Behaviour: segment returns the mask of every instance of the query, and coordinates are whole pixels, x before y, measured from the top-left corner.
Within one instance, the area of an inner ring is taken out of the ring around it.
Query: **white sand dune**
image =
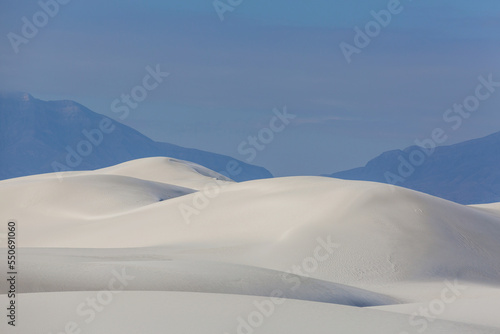
[[[181,291],[204,292],[264,296],[270,296],[273,290],[280,290],[288,298],[363,307],[385,305],[399,303],[396,299],[369,291],[340,284],[289,274],[286,281],[281,272],[267,269],[218,262],[175,260],[161,250],[137,249],[95,249],[91,251],[79,249],[40,249],[32,248],[20,251],[20,256],[23,260],[23,273],[30,281],[24,280],[19,287],[19,292],[97,291],[106,289],[110,271],[114,269],[119,272],[124,269],[127,274],[137,277],[124,289],[134,291]],[[0,282],[0,290],[6,289],[6,282]],[[300,284],[290,284],[298,279]]]
[[[86,175],[66,176],[62,182],[55,178],[50,179],[46,178],[39,181],[32,180],[28,183],[14,183],[6,184],[3,188],[10,195],[3,199],[5,207],[28,208],[33,212],[49,216],[55,216],[65,219],[69,217],[74,217],[78,219],[89,219],[106,215],[122,214],[128,211],[148,205],[195,192],[195,190],[163,183],[147,181],[126,176],[108,175]]]
[[[128,176],[150,181],[166,183],[199,190],[203,188],[208,181],[215,179],[222,181],[224,183],[233,183],[234,181],[222,175],[200,165],[186,161],[182,161],[177,159],[162,157],[154,157],[130,161],[114,166],[95,171],[96,174],[106,174]]]
[[[488,204],[470,205],[470,206],[478,209],[487,212],[500,216],[500,203],[490,203],[492,204]]]
[[[427,333],[500,333],[500,322],[491,310],[496,304],[487,294],[500,295],[500,206],[464,206],[406,189],[371,182],[349,181],[318,177],[290,177],[236,183],[201,166],[168,158],[149,158],[129,162],[97,171],[33,176],[0,182],[0,220],[16,219],[18,223],[22,279],[18,285],[27,306],[53,297],[53,312],[59,310],[67,299],[77,300],[86,294],[106,288],[111,270],[124,268],[135,278],[112,304],[118,312],[133,313],[133,307],[122,303],[151,303],[159,307],[177,310],[164,319],[151,321],[165,330],[209,333],[236,332],[236,322],[233,329],[223,327],[235,321],[235,312],[277,291],[285,294],[289,308],[280,315],[269,317],[258,333],[284,332],[299,333],[303,324],[315,325],[315,334],[334,329],[344,333],[401,333],[418,333],[419,328],[409,323],[412,313],[441,295],[449,282],[459,282],[469,290],[456,296],[458,311],[445,303],[451,311],[432,315],[440,320],[428,321]],[[99,333],[112,326],[113,314],[88,327],[86,333]],[[212,330],[203,331],[189,322],[200,317],[214,326]],[[133,319],[123,332],[118,325],[110,333],[132,333]],[[172,302],[187,306],[176,308],[160,295],[172,297]],[[199,303],[189,310],[183,297]],[[203,302],[215,313],[203,313]],[[171,316],[177,325],[167,326]],[[5,281],[0,286],[4,292]]]
[[[440,319],[451,320],[458,320],[471,324],[475,324],[500,328],[500,322],[498,315],[498,311],[500,308],[500,287],[487,286],[475,284],[465,283],[466,288],[458,299],[452,303],[447,304],[446,308],[439,316]],[[418,298],[425,301],[414,303],[406,303],[372,307],[376,309],[411,315],[421,309],[429,308],[429,303],[440,294],[443,287],[440,283],[419,283],[403,284],[399,286],[392,286],[391,290],[400,290],[402,294],[419,294]],[[427,295],[425,299],[423,295]]]
[[[23,318],[29,316],[29,321],[21,321],[16,333],[63,333],[66,326],[86,333],[129,334],[142,333],[213,333],[223,334],[246,333],[272,334],[281,333],[299,334],[308,333],[322,334],[341,333],[364,334],[417,333],[408,323],[406,315],[397,313],[364,308],[349,307],[333,304],[286,300],[281,304],[265,308],[268,298],[219,294],[213,294],[186,292],[153,292],[142,291],[117,293],[110,303],[97,312],[91,313],[89,306],[80,307],[88,299],[96,298],[97,292],[77,292],[26,294],[21,295],[20,302],[23,306]],[[445,321],[437,319],[427,328],[425,333],[434,334],[498,334],[498,330],[482,326]],[[255,305],[260,305],[266,315],[255,316],[259,308]],[[0,295],[0,301],[5,304],[5,297]],[[2,331],[7,327],[1,322],[0,327]],[[78,313],[79,305],[82,316]]]

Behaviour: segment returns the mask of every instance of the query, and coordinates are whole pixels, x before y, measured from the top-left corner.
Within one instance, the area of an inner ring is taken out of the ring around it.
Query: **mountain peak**
[[[22,92],[18,91],[14,92],[0,91],[0,99],[10,99],[20,101],[26,101],[24,102],[30,101],[34,99],[30,94],[26,92]]]
[[[141,158],[161,156],[190,161],[219,172],[233,174],[227,176],[236,181],[242,181],[272,177],[271,173],[262,167],[254,166],[227,156],[199,150],[186,148],[171,144],[156,142],[127,126],[92,111],[79,103],[70,100],[50,101],[39,100],[24,92],[0,93],[0,157],[0,161],[9,162],[0,165],[0,180],[10,178],[43,173],[57,172],[65,170],[90,170],[102,168]]]

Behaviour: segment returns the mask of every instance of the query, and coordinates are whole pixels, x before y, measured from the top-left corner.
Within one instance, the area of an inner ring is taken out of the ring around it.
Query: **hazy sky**
[[[483,136],[500,130],[500,89],[454,132],[443,120],[444,111],[474,93],[480,75],[493,77],[500,82],[500,0],[403,0],[388,24],[372,34],[370,43],[356,52],[348,65],[339,45],[343,42],[354,45],[355,27],[365,30],[365,25],[374,19],[370,13],[386,9],[392,1],[280,0],[245,0],[224,14],[224,21],[220,20],[211,0],[116,1],[74,0],[59,6],[58,12],[45,22],[38,1],[14,1],[0,0],[0,89],[26,91],[40,99],[72,99],[97,112],[118,119],[111,107],[113,101],[142,83],[148,66],[171,73],[122,121],[154,139],[229,155],[244,160],[247,156],[238,153],[238,146],[250,135],[255,135],[268,125],[273,116],[273,108],[286,109],[297,117],[259,152],[252,163],[266,167],[276,176],[329,173],[362,165],[385,150],[407,147],[416,139],[427,138],[435,127],[445,127],[451,138],[446,144]],[[31,23],[38,20],[38,32],[20,43],[16,54],[9,38],[9,32],[23,37],[23,16]],[[237,4],[240,0],[221,0],[225,4]],[[48,4],[56,0],[41,0]]]

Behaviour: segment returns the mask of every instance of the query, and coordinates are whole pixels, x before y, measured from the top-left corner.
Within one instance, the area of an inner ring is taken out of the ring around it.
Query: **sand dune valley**
[[[236,182],[194,163],[162,157],[135,160],[95,171],[43,174],[0,181],[1,222],[15,221],[17,228],[17,279],[16,290],[17,323],[14,328],[2,320],[0,328],[1,333],[83,333],[87,334],[166,333],[248,334],[253,333],[366,333],[375,334],[500,333],[500,204],[465,206],[411,190],[372,182],[342,180],[323,177],[288,177]],[[7,254],[8,232],[4,223],[0,234],[2,253]],[[9,291],[9,281],[1,279],[0,292]],[[0,296],[4,315],[8,302],[7,293]],[[6,260],[1,260],[2,273],[7,273]]]

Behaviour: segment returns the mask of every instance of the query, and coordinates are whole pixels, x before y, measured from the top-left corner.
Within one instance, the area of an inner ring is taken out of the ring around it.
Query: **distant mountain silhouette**
[[[366,166],[327,175],[336,178],[352,180],[362,180],[389,183],[426,193],[463,204],[474,204],[500,202],[500,131],[483,138],[472,140],[449,146],[437,147],[433,152],[416,146],[412,146],[402,150],[389,151],[368,162]],[[413,160],[409,159],[411,154],[417,150],[428,154],[414,153]],[[425,157],[422,164],[418,161],[419,157]]]
[[[63,170],[90,170],[109,166],[135,159],[156,156],[165,156],[194,162],[226,175],[236,181],[242,181],[272,177],[271,173],[264,168],[248,164],[227,156],[189,148],[182,147],[167,143],[156,142],[127,126],[96,113],[73,101],[44,101],[37,99],[26,93],[2,94],[0,96],[0,179],[4,179]]]

